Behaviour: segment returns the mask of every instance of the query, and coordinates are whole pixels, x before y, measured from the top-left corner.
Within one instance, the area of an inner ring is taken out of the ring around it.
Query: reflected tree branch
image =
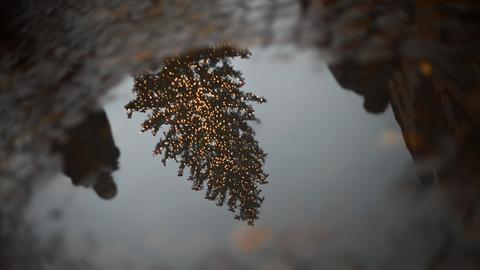
[[[163,155],[162,161],[165,166],[168,159],[173,159],[179,163],[178,175],[182,176],[187,167],[189,171],[189,180],[193,182],[192,189],[201,190],[206,187],[206,199],[214,201],[220,206],[227,204],[230,211],[236,212],[235,219],[246,220],[251,226],[257,218],[263,199],[260,195],[259,185],[267,183],[267,175],[263,170],[266,155],[255,139],[255,133],[249,123],[258,121],[251,103],[266,103],[265,98],[239,90],[245,84],[241,72],[234,69],[231,64],[230,59],[235,57],[248,58],[250,54],[249,50],[224,45],[214,48],[203,48],[166,59],[164,68],[159,73],[145,73],[136,77],[133,92],[137,97],[125,106],[129,117],[135,112],[144,112],[149,114],[141,127],[142,132],[150,130],[154,136],[159,132],[163,133],[154,150],[154,155]]]

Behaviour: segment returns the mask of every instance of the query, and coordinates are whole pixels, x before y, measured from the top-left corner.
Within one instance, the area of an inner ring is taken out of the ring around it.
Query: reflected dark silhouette
[[[352,91],[364,97],[364,108],[367,112],[374,113],[381,113],[385,111],[389,104],[388,92],[386,90],[388,83],[388,81],[391,76],[393,69],[392,63],[386,62],[364,63],[359,63],[352,60],[346,60],[346,61],[334,63],[329,66],[332,73],[342,87]]]
[[[406,144],[416,162],[424,168],[429,166],[431,177],[441,182],[447,181],[441,172],[448,166],[452,170],[462,171],[462,164],[451,165],[462,160],[458,155],[465,155],[466,150],[480,152],[477,146],[477,140],[480,129],[480,56],[478,51],[480,27],[478,2],[467,0],[454,2],[443,1],[425,1],[389,3],[380,1],[377,6],[372,2],[362,7],[374,15],[370,17],[368,12],[363,13],[356,18],[345,22],[333,31],[327,27],[327,43],[338,56],[336,61],[329,64],[329,68],[341,86],[365,97],[364,107],[368,112],[377,113],[382,112],[390,104],[397,120],[401,126]],[[334,15],[348,16],[357,6],[332,1],[325,4],[330,9],[323,17],[324,21]],[[458,175],[458,179],[477,178],[477,173],[474,164],[478,164],[478,158],[472,158],[467,175]],[[405,24],[404,28],[381,28],[375,25],[384,20]],[[335,35],[350,35],[354,32],[363,32],[372,35],[368,37],[361,35],[334,43]],[[382,12],[376,12],[380,8],[406,14],[389,17]],[[375,40],[379,46],[367,46]],[[385,30],[392,31],[387,36]]]
[[[190,171],[189,180],[193,182],[192,189],[201,191],[206,183],[207,190],[205,198],[216,202],[220,207],[226,202],[231,212],[239,211],[234,218],[247,221],[251,225],[257,217],[263,200],[258,185],[267,183],[267,174],[262,170],[266,155],[260,147],[254,137],[255,133],[248,122],[257,121],[251,102],[261,103],[266,102],[264,98],[239,90],[245,84],[241,73],[231,66],[230,59],[235,57],[248,58],[250,52],[245,49],[239,49],[226,45],[213,48],[203,48],[167,59],[162,70],[157,73],[146,73],[136,77],[133,91],[136,95],[135,99],[125,106],[129,117],[135,112],[149,112],[148,118],[142,125],[142,131],[151,130],[154,136],[164,126],[163,136],[153,151],[155,155],[163,155],[164,166],[169,158],[179,162],[179,176],[183,175],[184,169],[188,167]]]
[[[452,230],[446,233],[445,238],[438,251],[432,258],[428,269],[439,269],[445,262],[455,249],[468,250],[470,245],[478,245],[478,239],[480,219],[479,207],[480,181],[480,55],[478,49],[479,18],[478,1],[457,1],[464,3],[455,5],[446,1],[417,1],[413,6],[410,25],[416,31],[408,32],[413,43],[405,45],[412,46],[408,52],[391,50],[390,54],[360,59],[357,55],[366,54],[370,48],[358,45],[348,47],[355,56],[346,55],[330,65],[330,69],[342,87],[352,90],[365,97],[364,107],[369,112],[375,113],[382,112],[390,103],[396,119],[401,127],[405,143],[415,162],[421,190],[426,191],[435,186],[442,190],[462,228],[462,236]],[[468,252],[478,257],[480,253],[478,246]],[[392,39],[393,35],[377,37]]]
[[[471,54],[450,56],[443,60],[450,63],[447,70],[433,60],[413,59],[393,60],[389,63],[368,63],[361,66],[344,63],[338,63],[331,66],[332,72],[342,86],[351,89],[365,97],[364,107],[368,112],[375,113],[384,111],[387,105],[391,104],[394,115],[402,130],[404,141],[415,162],[420,189],[425,191],[435,186],[441,187],[447,197],[451,199],[451,205],[463,229],[463,235],[458,236],[453,230],[446,232],[444,240],[429,262],[429,269],[439,269],[456,249],[469,253],[465,256],[479,257],[480,249],[468,247],[477,243],[476,236],[479,232],[480,212],[479,213],[480,175],[479,167],[480,161],[480,97],[480,63],[473,53]],[[371,73],[365,66],[374,67],[375,72]]]
[[[91,188],[103,199],[113,199],[117,194],[117,187],[112,176],[112,172],[118,169],[118,159],[120,155],[120,151],[115,145],[107,116],[104,110],[98,110],[87,115],[80,123],[66,131],[67,138],[65,143],[60,143],[56,146],[57,150],[61,153],[63,162],[63,171],[66,176],[70,177],[73,185]]]

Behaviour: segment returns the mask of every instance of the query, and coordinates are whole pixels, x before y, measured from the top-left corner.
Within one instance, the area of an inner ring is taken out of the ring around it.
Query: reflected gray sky
[[[242,71],[246,81],[245,90],[267,98],[267,103],[255,106],[257,116],[262,122],[255,127],[260,145],[269,155],[265,167],[270,183],[262,187],[265,200],[260,210],[260,217],[253,229],[233,219],[233,214],[205,199],[203,191],[192,191],[186,177],[177,177],[177,164],[171,162],[164,168],[159,158],[151,155],[157,139],[148,133],[139,134],[140,124],[146,115],[136,114],[129,120],[123,107],[133,96],[130,91],[134,81],[128,77],[105,98],[105,105],[115,141],[121,152],[120,170],[114,173],[120,194],[111,201],[100,200],[92,190],[72,186],[69,179],[60,174],[37,191],[28,215],[31,220],[37,223],[36,231],[44,239],[59,231],[67,237],[66,250],[73,257],[88,255],[91,261],[101,269],[149,269],[159,263],[181,268],[189,268],[193,263],[204,262],[214,254],[225,254],[246,262],[261,260],[262,250],[273,250],[285,236],[284,231],[294,231],[301,240],[302,232],[307,232],[315,241],[303,241],[295,250],[305,249],[304,256],[308,257],[307,246],[318,250],[319,240],[337,236],[334,246],[363,253],[366,245],[380,256],[385,252],[385,235],[405,216],[399,215],[390,197],[392,186],[411,159],[399,134],[399,130],[390,110],[381,115],[371,115],[364,112],[361,97],[349,91],[342,90],[314,51],[297,52],[290,48],[277,49],[253,49],[251,59],[234,61],[233,67]],[[45,218],[51,210],[59,208],[64,215],[57,221]],[[252,234],[262,243],[253,244],[254,248],[243,243],[242,239]],[[288,53],[288,60],[275,57],[279,51]],[[248,251],[258,252],[253,257]]]

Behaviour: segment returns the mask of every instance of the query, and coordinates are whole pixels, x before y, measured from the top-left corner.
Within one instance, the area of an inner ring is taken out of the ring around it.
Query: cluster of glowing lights
[[[260,192],[259,185],[267,183],[267,175],[263,170],[266,155],[255,140],[255,133],[248,122],[257,121],[251,103],[266,103],[264,98],[239,90],[245,84],[240,72],[233,69],[229,59],[236,57],[249,58],[249,51],[225,45],[214,48],[204,48],[167,59],[162,70],[157,73],[145,73],[136,77],[133,92],[137,97],[125,106],[129,117],[135,112],[148,112],[148,116],[142,125],[141,132],[150,131],[155,135],[159,132],[163,133],[154,150],[154,155],[163,155],[162,161],[164,165],[169,158],[179,162],[178,176],[182,176],[185,169],[189,169],[189,180],[193,181],[192,189],[199,190],[206,188],[206,198],[216,202],[221,206],[226,202],[230,211],[236,212],[236,219],[245,220],[251,225],[258,216],[258,209],[263,201]]]

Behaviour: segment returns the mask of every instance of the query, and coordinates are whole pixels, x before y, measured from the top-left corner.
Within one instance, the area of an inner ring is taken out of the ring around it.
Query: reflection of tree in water
[[[158,73],[147,73],[136,77],[133,91],[136,95],[135,99],[125,106],[129,117],[134,111],[149,112],[148,118],[142,125],[142,131],[151,130],[154,135],[164,126],[168,127],[155,148],[154,155],[164,154],[162,161],[165,165],[167,159],[173,159],[179,162],[178,176],[183,175],[184,169],[188,167],[190,171],[189,180],[193,181],[192,190],[202,190],[206,181],[206,198],[216,202],[221,206],[226,202],[232,212],[239,210],[235,218],[241,220],[247,220],[250,225],[258,216],[258,209],[263,201],[258,185],[267,183],[267,174],[262,170],[266,155],[260,147],[254,137],[255,133],[247,122],[257,121],[251,102],[264,103],[266,100],[251,93],[245,93],[239,89],[245,84],[241,74],[231,66],[230,59],[235,57],[248,58],[250,52],[225,45],[215,48],[205,48],[192,51],[166,60],[164,68]]]

